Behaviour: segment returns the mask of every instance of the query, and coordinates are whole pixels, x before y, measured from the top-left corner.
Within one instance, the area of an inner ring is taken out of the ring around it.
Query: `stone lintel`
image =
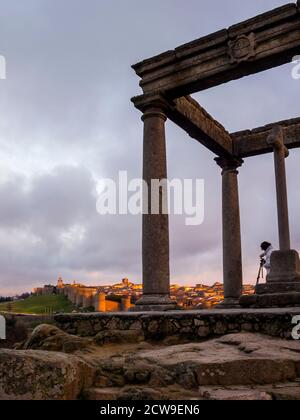
[[[132,98],[132,101],[137,109],[143,112],[152,107],[160,108],[167,116],[172,121],[186,131],[188,135],[196,140],[205,146],[214,153],[221,157],[227,157],[231,155],[241,158],[245,158],[274,152],[273,146],[267,141],[275,127],[280,126],[282,130],[284,138],[284,144],[287,149],[291,149],[300,147],[300,118],[295,118],[271,123],[264,126],[229,134],[222,124],[216,120],[195,100],[189,96],[176,99],[172,101],[159,94],[154,95],[143,95]]]
[[[226,129],[208,113],[206,111],[197,101],[190,97],[183,97],[174,100],[172,106],[166,111],[169,119],[186,131],[189,135],[191,137],[195,139],[214,153],[220,156],[230,156],[233,152],[233,143],[230,135]]]
[[[148,94],[132,98],[135,107],[142,112],[147,112],[147,110],[156,108],[162,110],[170,120],[186,131],[188,135],[202,144],[214,153],[220,156],[230,156],[233,151],[233,143],[229,132],[217,121],[195,100],[189,96],[180,98],[173,100],[169,100],[163,95],[156,94],[154,95]]]
[[[165,92],[172,98],[176,98],[213,87],[229,81],[260,72],[290,62],[294,56],[298,54],[300,45],[300,19],[299,4],[291,3],[248,20],[197,40],[132,66],[137,74],[142,79],[140,84],[144,93]]]
[[[264,154],[273,152],[273,146],[268,143],[268,139],[274,127],[279,126],[282,128],[284,137],[284,143],[288,150],[289,149],[300,147],[300,118],[296,118],[283,121],[277,122],[261,127],[250,130],[246,130],[230,134],[234,144],[234,154],[243,158]]]

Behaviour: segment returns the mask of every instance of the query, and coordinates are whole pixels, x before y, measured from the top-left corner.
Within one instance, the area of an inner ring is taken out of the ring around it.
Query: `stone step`
[[[208,389],[200,390],[200,397],[205,400],[226,401],[269,401],[273,399],[271,395],[267,392],[255,389],[247,388],[225,388],[221,389]]]
[[[249,295],[242,296],[240,299],[240,305],[244,308],[277,308],[300,307],[300,292],[285,292],[283,293],[269,293]]]
[[[206,400],[279,400],[300,400],[300,383],[294,382],[289,383],[275,384],[253,387],[222,387],[224,388],[216,387],[200,387],[199,391],[200,397]]]
[[[169,387],[159,388],[152,388],[146,385],[144,386],[129,386],[110,388],[90,388],[84,391],[82,397],[84,400],[101,401],[124,400],[142,400],[146,401],[155,400],[157,401],[162,400],[195,400],[199,399],[199,394],[198,390],[184,390],[181,386],[175,385]]]
[[[297,385],[299,386],[291,386],[293,387],[288,386],[277,389],[272,390],[271,394],[275,400],[299,400],[300,402],[300,384]]]
[[[145,386],[133,386],[109,388],[90,388],[83,392],[83,400],[102,401],[127,400],[190,400],[216,400],[229,401],[233,400],[238,401],[250,401],[289,400],[300,400],[300,383],[290,382],[291,383],[269,384],[264,386],[248,387],[244,386],[212,387],[200,387],[199,390],[186,390],[179,386],[174,385],[169,387],[161,388],[152,388]]]
[[[109,401],[116,400],[120,392],[120,388],[89,388],[83,392],[83,398],[84,400],[103,401]]]
[[[96,387],[143,386],[156,389],[166,387],[176,384],[187,390],[194,390],[201,386],[255,386],[259,385],[294,381],[299,376],[300,368],[300,341],[289,341],[274,339],[265,336],[252,334],[233,334],[221,338],[199,343],[193,343],[170,346],[162,348],[153,347],[149,349],[141,349],[131,354],[107,360],[102,361],[94,385]]]
[[[300,282],[281,282],[273,283],[267,282],[269,283],[263,283],[256,286],[256,293],[259,294],[270,294],[277,293],[296,292],[300,292]]]

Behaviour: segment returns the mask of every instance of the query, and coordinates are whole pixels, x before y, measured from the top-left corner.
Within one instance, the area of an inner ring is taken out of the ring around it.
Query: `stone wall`
[[[78,314],[66,314],[56,315],[54,318],[58,327],[69,333],[84,336],[94,336],[103,331],[119,331],[138,330],[144,335],[146,340],[160,340],[168,337],[177,336],[191,340],[196,340],[244,331],[266,334],[270,336],[285,338],[290,340],[293,327],[292,321],[293,317],[300,314],[300,308],[289,308],[287,309],[251,310],[224,310],[202,311],[184,311],[152,313],[110,313]]]
[[[76,284],[71,285],[61,285],[57,290],[59,294],[63,294],[72,304],[84,309],[89,309],[94,307],[96,312],[111,312],[128,311],[132,307],[131,300],[130,296],[123,296],[118,303],[118,301],[110,300],[108,296],[104,293],[100,291],[95,287],[89,287],[83,286]]]

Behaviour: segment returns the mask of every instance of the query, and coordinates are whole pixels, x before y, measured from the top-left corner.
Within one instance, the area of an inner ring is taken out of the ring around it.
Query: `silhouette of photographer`
[[[271,255],[274,249],[273,248],[271,243],[267,242],[263,242],[261,245],[261,248],[263,252],[260,256],[262,265],[266,270],[268,275],[270,273],[271,265]]]

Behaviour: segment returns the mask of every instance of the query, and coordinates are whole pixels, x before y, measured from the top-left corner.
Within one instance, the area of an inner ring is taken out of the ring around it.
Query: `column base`
[[[255,294],[262,295],[269,294],[288,293],[292,293],[299,292],[300,294],[300,282],[282,282],[272,283],[268,283],[260,284],[256,286],[255,290]]]
[[[278,307],[291,307],[300,306],[300,262],[298,253],[293,250],[289,251],[273,251],[271,258],[271,269],[270,273],[267,277],[267,282],[256,286],[255,294],[253,295],[242,296],[240,300],[240,305],[243,307],[263,308]]]
[[[292,293],[275,293],[258,295],[258,294],[242,296],[240,300],[240,306],[244,308],[275,308],[279,307],[283,308],[288,307],[300,307],[300,292],[294,292]]]
[[[225,298],[224,301],[217,305],[216,305],[215,309],[236,309],[240,308],[239,298]]]
[[[271,270],[267,278],[267,283],[272,283],[295,282],[300,282],[300,261],[299,257],[298,252],[294,250],[288,251],[274,251],[271,256]]]
[[[175,302],[167,295],[144,295],[142,298],[137,301],[136,306],[130,309],[131,312],[153,312],[166,311],[170,311],[178,309],[176,302]]]

